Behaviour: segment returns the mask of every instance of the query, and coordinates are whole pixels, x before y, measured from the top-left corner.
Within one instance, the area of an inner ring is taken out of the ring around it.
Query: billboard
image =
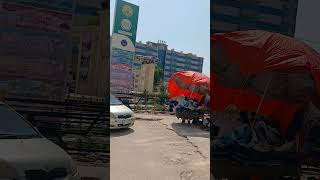
[[[111,42],[111,75],[110,86],[111,92],[127,92],[133,90],[133,81],[134,77],[133,68],[133,63],[135,55],[135,48],[136,36],[138,21],[139,7],[133,4],[121,0],[117,0],[116,5],[114,22],[113,31]]]
[[[0,66],[0,90],[6,90],[9,94],[7,95],[42,98],[47,99],[60,98],[64,97],[66,88],[67,62],[68,58],[71,57],[71,40],[70,36],[72,21],[72,10],[70,9],[65,12],[58,12],[56,9],[44,8],[43,1],[40,8],[36,6],[38,1],[34,1],[32,5],[30,0],[19,1],[4,1],[0,2],[0,57],[1,61]]]
[[[130,40],[135,46],[138,21],[139,8],[140,7],[122,0],[117,0],[116,5],[115,13],[113,30],[113,34],[120,34],[129,37]]]

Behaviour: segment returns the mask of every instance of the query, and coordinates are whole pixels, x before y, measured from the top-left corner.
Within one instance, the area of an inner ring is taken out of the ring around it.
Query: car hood
[[[0,139],[0,166],[8,166],[14,169],[19,176],[24,176],[24,170],[37,170],[41,169],[47,171],[49,171],[55,168],[66,168],[69,174],[75,170],[72,170],[73,166],[71,163],[73,163],[71,157],[62,149],[47,139],[43,138],[34,138],[30,139]]]
[[[126,106],[124,105],[110,105],[110,113],[114,114],[115,115],[123,115],[128,114],[133,115],[133,111]]]

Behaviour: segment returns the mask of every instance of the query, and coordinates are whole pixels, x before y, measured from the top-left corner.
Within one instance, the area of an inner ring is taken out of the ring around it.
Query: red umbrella
[[[272,117],[274,119],[279,121],[283,131],[286,130],[293,118],[297,110],[307,102],[313,101],[317,106],[320,95],[320,57],[318,53],[304,43],[292,38],[277,33],[255,30],[250,31],[242,31],[227,33],[222,33],[214,34],[211,39],[213,46],[213,73],[216,77],[212,91],[216,94],[212,104],[212,111],[223,111],[231,104],[237,106],[239,110],[243,111],[254,112]]]
[[[168,83],[168,87],[169,97],[171,98],[178,97],[182,95],[189,97],[200,102],[203,96],[209,92],[210,84],[210,78],[202,73],[190,71],[185,71],[181,72],[177,72],[172,75],[171,76]]]

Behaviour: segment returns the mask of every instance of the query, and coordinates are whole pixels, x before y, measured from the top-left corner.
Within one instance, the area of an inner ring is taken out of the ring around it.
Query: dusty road
[[[117,130],[111,132],[111,166],[110,168],[111,180],[209,180],[209,144],[210,140],[208,131],[204,131],[191,125],[183,124],[174,117],[161,115],[136,114],[137,119],[135,124],[130,130]]]

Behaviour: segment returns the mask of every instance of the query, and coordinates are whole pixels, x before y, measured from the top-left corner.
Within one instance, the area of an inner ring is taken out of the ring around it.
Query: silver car
[[[134,125],[135,120],[133,111],[126,106],[118,99],[113,95],[110,95],[110,127],[111,129],[115,129],[128,128]]]
[[[0,175],[1,179],[14,179],[18,180],[37,179],[46,179],[49,177],[54,180],[80,180],[79,176],[76,164],[75,164],[70,156],[62,149],[58,146],[41,135],[28,121],[8,106],[1,102],[0,103]]]

